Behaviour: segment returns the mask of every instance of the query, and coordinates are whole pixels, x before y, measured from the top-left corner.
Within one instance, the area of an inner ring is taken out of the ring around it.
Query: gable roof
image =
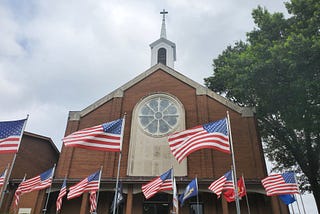
[[[51,138],[41,135],[25,131],[23,132],[23,136],[28,136],[40,139],[47,141],[52,148],[56,154],[57,155],[61,154],[60,153],[56,146],[53,142]]]
[[[117,97],[123,97],[124,91],[141,81],[153,73],[160,69],[165,72],[188,85],[196,89],[196,95],[205,95],[210,97],[233,110],[241,114],[245,117],[252,117],[255,111],[254,108],[245,107],[241,107],[214,92],[189,78],[183,75],[175,70],[160,63],[158,63],[125,84],[103,97],[95,102],[84,109],[80,111],[69,111],[69,120],[80,120],[80,118],[86,115],[99,107],[110,100]]]

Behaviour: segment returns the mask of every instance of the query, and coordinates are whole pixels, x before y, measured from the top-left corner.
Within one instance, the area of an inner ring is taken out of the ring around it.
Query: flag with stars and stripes
[[[100,175],[101,171],[100,170],[90,175],[89,176],[73,186],[70,187],[69,190],[67,197],[68,200],[78,197],[84,193],[84,192],[97,191],[99,190],[100,180]]]
[[[261,181],[266,191],[268,197],[269,196],[279,195],[290,194],[299,194],[299,191],[297,183],[295,177],[294,172],[285,172],[287,173],[278,174],[274,174],[269,176],[265,178]]]
[[[57,198],[56,205],[56,211],[59,212],[61,210],[63,198],[64,198],[67,192],[66,183],[66,178],[65,178],[61,187],[59,194]]]
[[[0,190],[3,185],[4,185],[6,176],[7,169],[3,170],[5,171],[0,175]]]
[[[96,191],[93,191],[89,192],[90,197],[89,195],[90,207],[90,211],[92,214],[95,210],[96,212],[97,206],[97,193]]]
[[[119,119],[114,121],[113,121],[81,130],[75,132],[63,138],[64,145],[67,147],[76,147],[93,150],[107,151],[120,152],[122,145],[122,133],[123,129],[124,119]]]
[[[24,127],[27,120],[28,119],[22,119],[24,120],[10,121],[4,121],[0,122],[0,154],[7,153],[17,153],[18,151]]]
[[[208,149],[214,149],[226,153],[230,154],[230,148],[228,132],[227,119],[225,118],[220,120],[202,125],[189,129],[180,132],[174,133],[168,137],[168,142],[172,153],[179,163],[186,157],[192,153],[198,150],[207,148]]]
[[[154,179],[148,183],[142,186],[142,191],[146,199],[148,199],[155,195],[158,192],[162,191],[171,190],[173,189],[172,180],[172,168],[171,168],[160,176]]]
[[[19,185],[15,193],[15,204],[17,207],[19,200],[20,196],[26,193],[27,193],[38,190],[46,189],[46,188],[51,186],[55,167],[54,167],[37,176],[26,180],[24,179]]]
[[[234,190],[234,187],[232,179],[232,171],[230,170],[221,177],[213,182],[212,182],[208,188],[210,190],[215,193],[218,197],[219,198],[223,190],[230,190],[228,189]]]

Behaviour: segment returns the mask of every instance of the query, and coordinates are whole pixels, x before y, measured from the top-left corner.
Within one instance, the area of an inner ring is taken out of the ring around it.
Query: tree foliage
[[[269,159],[275,163],[274,170],[295,169],[303,173],[303,188],[313,192],[318,209],[320,211],[320,2],[316,0],[292,0],[285,5],[291,17],[287,18],[281,13],[269,13],[267,9],[259,7],[253,10],[252,15],[256,26],[252,31],[247,33],[247,40],[237,42],[232,46],[228,46],[213,62],[214,71],[213,75],[205,79],[206,86],[218,93],[222,94],[242,106],[255,106],[261,134],[265,143],[265,151]]]

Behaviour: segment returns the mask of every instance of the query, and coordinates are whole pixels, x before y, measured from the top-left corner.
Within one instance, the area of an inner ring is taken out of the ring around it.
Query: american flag
[[[297,183],[295,177],[294,172],[285,172],[287,173],[279,174],[274,174],[267,177],[262,180],[262,184],[266,190],[267,196],[281,195],[286,194],[299,194],[299,191]]]
[[[10,121],[6,121],[0,122],[0,154],[7,153],[15,153],[17,152],[19,148],[20,140],[24,127],[24,125],[26,121],[26,119],[22,119],[24,120]]]
[[[226,118],[209,123],[179,132],[173,134],[169,136],[168,140],[171,151],[176,159],[177,159],[179,163],[186,157],[190,154],[198,150],[206,148],[213,149],[230,154],[230,149],[228,133],[227,120]]]
[[[25,175],[22,181],[15,192],[14,197],[14,207],[17,207],[20,199],[20,195],[23,194],[21,192],[20,185],[22,185],[25,180]]]
[[[158,192],[162,191],[171,190],[173,189],[172,182],[172,168],[171,168],[160,176],[156,178],[148,183],[142,186],[142,191],[146,199],[148,199],[150,198]]]
[[[53,176],[55,167],[54,167],[37,176],[26,180],[24,179],[19,185],[15,193],[15,205],[17,206],[19,201],[20,195],[34,191],[44,189],[50,186],[51,186]]]
[[[61,187],[59,194],[57,198],[56,205],[56,211],[59,212],[61,210],[62,204],[63,199],[67,192],[66,183],[66,178],[65,178]]]
[[[5,169],[5,170],[0,176],[0,188],[3,186],[5,181],[7,169]]]
[[[97,208],[97,193],[96,191],[92,191],[88,194],[90,194],[89,198],[90,200],[90,211],[91,213],[95,211]]]
[[[75,185],[70,187],[69,190],[67,197],[68,200],[78,197],[84,193],[84,192],[97,191],[99,190],[100,178],[100,170],[90,175],[86,178]]]
[[[213,184],[212,182],[208,188],[208,189],[214,192],[218,197],[219,198],[223,190],[227,190],[230,189],[234,190],[234,187],[232,179],[232,171],[230,170],[221,177],[213,182]]]
[[[76,147],[93,150],[120,152],[122,145],[122,131],[123,119],[119,119],[114,121],[108,122],[103,124],[77,131],[63,138],[64,145],[67,147]]]

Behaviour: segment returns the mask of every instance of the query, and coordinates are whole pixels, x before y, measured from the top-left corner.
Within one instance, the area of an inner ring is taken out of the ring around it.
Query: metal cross
[[[163,15],[163,20],[165,20],[165,15],[168,14],[167,10],[166,12],[164,8],[163,11],[162,11],[159,13]]]

